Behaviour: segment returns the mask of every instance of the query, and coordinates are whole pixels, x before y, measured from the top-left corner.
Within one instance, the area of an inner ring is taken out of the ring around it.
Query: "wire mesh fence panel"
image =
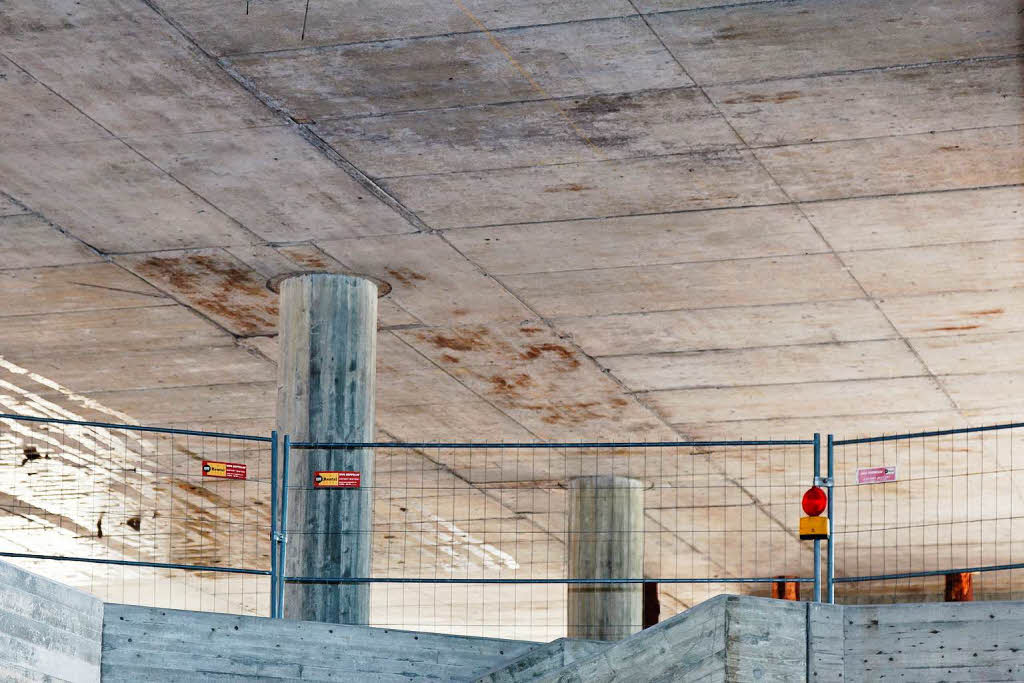
[[[0,418],[0,558],[94,594],[107,601],[173,608],[264,615],[269,613],[271,462],[270,439],[68,421],[53,421],[7,416]]]
[[[545,641],[569,634],[568,603],[571,591],[643,590],[642,585],[570,584],[573,580],[608,576],[571,576],[571,546],[630,544],[641,549],[636,575],[616,577],[656,582],[662,620],[722,592],[769,596],[774,577],[793,577],[808,581],[813,577],[811,544],[798,539],[799,498],[813,479],[812,440],[753,445],[613,444],[426,445],[380,444],[374,449],[372,551],[370,593],[370,625],[394,628]],[[637,524],[605,530],[599,522],[574,524],[570,534],[574,481],[597,481],[599,500],[627,479],[639,489]],[[317,487],[313,481],[290,481],[288,536],[319,532],[301,528],[293,501],[312,496],[353,496],[355,489]],[[327,452],[295,448],[289,456],[294,459]],[[364,533],[341,522],[343,535]],[[809,584],[801,597],[811,597]],[[641,624],[624,625],[639,631]]]
[[[837,603],[919,602],[944,600],[946,574],[973,572],[974,600],[1003,600],[1024,598],[1024,571],[995,568],[1024,563],[1024,425],[998,426],[838,441],[835,446],[836,486],[834,491]]]

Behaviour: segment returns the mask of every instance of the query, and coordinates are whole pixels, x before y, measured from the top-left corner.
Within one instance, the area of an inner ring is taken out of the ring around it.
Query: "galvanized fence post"
[[[826,599],[829,604],[835,604],[834,582],[835,574],[835,530],[834,501],[835,479],[834,456],[834,435],[830,433],[827,437],[827,491],[828,495],[827,506],[827,512],[829,527],[828,532],[827,551],[826,586]]]
[[[285,572],[287,548],[288,496],[291,441],[290,435],[285,434],[283,438],[283,455],[281,485],[281,517],[279,534],[280,546],[277,554],[278,568],[277,614],[279,618],[283,618],[283,607],[285,583]]]
[[[275,429],[271,434],[271,497],[270,556],[270,618],[277,618],[277,586],[278,582],[277,565],[277,553],[278,537],[277,522],[278,508],[277,504],[278,488],[278,434]]]
[[[814,572],[813,595],[813,602],[821,602],[821,556],[820,539],[813,539],[813,560]],[[820,480],[820,457],[821,453],[820,442],[820,433],[815,433],[813,439],[813,467],[814,485],[817,486]]]

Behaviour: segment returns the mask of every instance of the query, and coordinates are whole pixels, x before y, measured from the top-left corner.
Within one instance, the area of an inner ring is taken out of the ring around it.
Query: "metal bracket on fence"
[[[814,485],[819,487],[823,487],[830,488],[834,486],[834,478],[830,476],[825,477],[817,476],[814,479]]]

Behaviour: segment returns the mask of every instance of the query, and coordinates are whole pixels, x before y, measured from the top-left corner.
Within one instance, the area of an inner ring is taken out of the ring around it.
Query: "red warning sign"
[[[208,477],[245,480],[247,476],[246,464],[209,461],[202,461],[202,476]]]
[[[863,468],[857,469],[857,484],[868,484],[892,482],[896,481],[896,466],[884,466],[882,467]]]
[[[359,471],[317,471],[314,473],[313,484],[315,488],[359,488],[361,484],[361,475]]]

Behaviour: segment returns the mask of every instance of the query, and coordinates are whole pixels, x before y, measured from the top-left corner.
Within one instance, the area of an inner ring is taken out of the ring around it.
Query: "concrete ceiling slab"
[[[897,335],[891,324],[870,300],[851,299],[825,302],[648,312],[603,316],[557,318],[554,322],[556,329],[564,332],[586,353],[593,356],[609,356],[619,354],[650,354],[721,349],[845,342],[890,338]]]
[[[315,124],[318,135],[371,176],[378,177],[494,169],[694,152],[732,147],[742,144],[730,126],[697,88],[676,88],[644,92],[523,102],[335,119]]]
[[[849,251],[1018,239],[1024,222],[1024,187],[1008,187],[820,202],[801,205],[801,210],[835,250],[842,252]]]
[[[111,253],[250,243],[258,239],[236,222],[199,197],[120,141],[73,143],[58,149],[10,147],[0,159],[0,171],[5,189],[86,243],[104,252]],[[59,163],[37,163],[41,156],[59,159]]]
[[[218,323],[227,330],[239,336],[247,336],[276,333],[278,315],[277,296],[268,289],[265,279],[222,249],[179,252],[163,252],[159,255],[131,255],[119,257],[118,262],[139,276]]]
[[[0,114],[0,141],[5,147],[17,145],[51,145],[70,142],[111,139],[112,134],[87,117],[50,89],[5,57],[0,57],[0,96],[6,104]]]
[[[85,396],[120,411],[129,412],[143,423],[160,424],[171,421],[186,422],[195,425],[209,424],[236,418],[241,414],[253,417],[273,417],[276,398],[276,382],[265,381],[212,385],[133,390],[121,390],[88,392]]]
[[[954,335],[969,333],[989,333],[1024,330],[1024,323],[1014,314],[1014,310],[1024,296],[1024,290],[1011,288],[1003,290],[972,292],[954,292],[930,295],[889,297],[879,301],[879,306],[901,334],[907,336]]]
[[[9,197],[1,193],[0,194],[0,216],[10,216],[24,214],[29,212],[27,209]]]
[[[273,242],[330,239],[411,232],[414,228],[292,130],[278,126],[177,136],[161,136],[131,142],[137,149],[161,168],[265,240]]]
[[[1008,332],[1010,333],[988,334],[956,335],[910,339],[909,342],[931,372],[937,375],[947,375],[965,373],[984,373],[1013,372],[1024,366],[1024,332]]]
[[[988,414],[1001,414],[1005,418],[1019,414],[1024,407],[1021,389],[1024,385],[1024,372],[1003,373],[966,374],[945,376],[940,379],[958,407],[966,411],[983,411]]]
[[[379,181],[428,224],[439,229],[679,211],[785,202],[785,197],[750,151],[722,150],[695,154],[452,174],[398,177]]]
[[[769,206],[764,207],[647,215],[448,231],[445,236],[456,248],[488,271],[499,275],[712,261],[828,252],[828,247],[800,211],[791,206]]]
[[[495,31],[490,35],[475,33],[266,54],[244,55],[228,58],[228,63],[278,102],[293,117],[318,120],[342,116],[622,92],[630,90],[679,87],[693,84],[638,17]],[[504,49],[496,51],[492,38],[500,43]]]
[[[503,277],[504,281],[537,311],[546,316],[597,315],[645,311],[822,301],[857,298],[862,292],[833,255],[798,256],[670,265],[639,268],[628,267],[599,270],[582,270]]]
[[[1024,285],[1024,270],[1021,266],[1021,260],[1024,255],[1024,240],[1007,240],[1002,241],[919,247],[905,249],[852,252],[842,255],[852,272],[870,294],[881,297],[960,291],[1018,288]]]
[[[499,320],[519,320],[533,317],[532,313],[484,272],[437,235],[415,234],[416,235],[381,237],[319,243],[323,250],[356,272],[372,275],[387,281],[393,288],[390,297],[406,311],[427,324],[441,325]]]
[[[922,133],[946,130],[1013,125],[1019,123],[1024,91],[1019,77],[1021,64],[1019,59],[1000,59],[992,61],[928,65],[894,70],[869,71],[843,75],[781,80],[708,88],[707,93],[748,144],[762,146]]]
[[[0,218],[0,248],[5,254],[3,268],[30,268],[40,266],[56,266],[103,261],[99,254],[38,216],[32,215],[15,215]]]
[[[790,196],[799,201],[960,189],[1020,184],[1024,181],[1024,167],[1022,163],[1022,125],[915,135],[758,149],[755,153]]]
[[[247,7],[230,0],[160,0],[158,5],[164,13],[197,38],[202,45],[217,55],[271,51],[324,45],[475,31],[479,29],[478,21],[491,29],[626,15],[634,12],[626,0],[528,0],[521,2],[496,4],[478,0],[463,0],[458,4],[443,0],[383,0],[349,3],[340,14],[335,6],[310,4],[307,13],[305,0],[252,1]]]
[[[641,399],[672,424],[682,423],[781,418],[797,415],[824,417],[874,412],[872,406],[884,411],[900,412],[937,411],[955,407],[930,377],[905,378],[823,382],[718,388],[678,389],[640,394]]]
[[[276,117],[251,97],[226,74],[200,55],[171,27],[154,12],[135,12],[126,17],[91,24],[87,30],[64,29],[57,35],[52,32],[19,34],[4,41],[4,52],[10,59],[68,99],[74,101],[77,108],[105,128],[120,136],[147,135],[243,127],[276,123]],[[116,41],[121,49],[110,51],[110,44]]]
[[[695,80],[704,83],[763,79],[998,55],[1016,54],[1019,48],[1016,7],[1013,1],[936,3],[925,0],[903,0],[880,5],[870,0],[855,0],[838,4],[805,0],[789,3],[770,2],[710,9],[698,13],[680,12],[650,16],[649,22]]]
[[[776,384],[914,376],[922,374],[923,367],[910,349],[899,339],[777,347],[602,357],[598,360],[628,386],[638,391],[645,391],[682,388]]]
[[[121,352],[113,359],[109,353],[77,353],[73,359],[47,354],[40,356],[28,352],[12,357],[19,363],[47,377],[53,378],[84,393],[130,390],[154,390],[172,388],[274,381],[276,374],[275,366],[241,348],[232,346],[177,348],[171,354],[167,349]]]
[[[234,337],[169,299],[162,305],[158,299],[148,299],[152,304],[147,306],[25,315],[6,316],[2,318],[4,331],[3,342],[4,356],[17,360],[23,356],[65,358],[80,352],[103,353],[107,359],[114,359],[118,354],[154,350],[166,351],[193,348],[214,348],[234,345]]]
[[[935,411],[885,412],[872,414],[866,411],[873,406],[862,406],[856,415],[832,415],[824,419],[816,416],[780,418],[748,419],[738,416],[733,420],[686,423],[677,423],[673,426],[688,437],[698,439],[751,438],[767,435],[776,438],[802,438],[826,428],[838,438],[855,438],[859,437],[933,430],[938,425],[949,425],[943,428],[956,428],[968,426],[969,422],[960,411],[950,408]]]
[[[166,295],[111,263],[68,265],[60,268],[41,268],[0,271],[0,316],[5,316],[74,311],[148,307],[164,301]]]

